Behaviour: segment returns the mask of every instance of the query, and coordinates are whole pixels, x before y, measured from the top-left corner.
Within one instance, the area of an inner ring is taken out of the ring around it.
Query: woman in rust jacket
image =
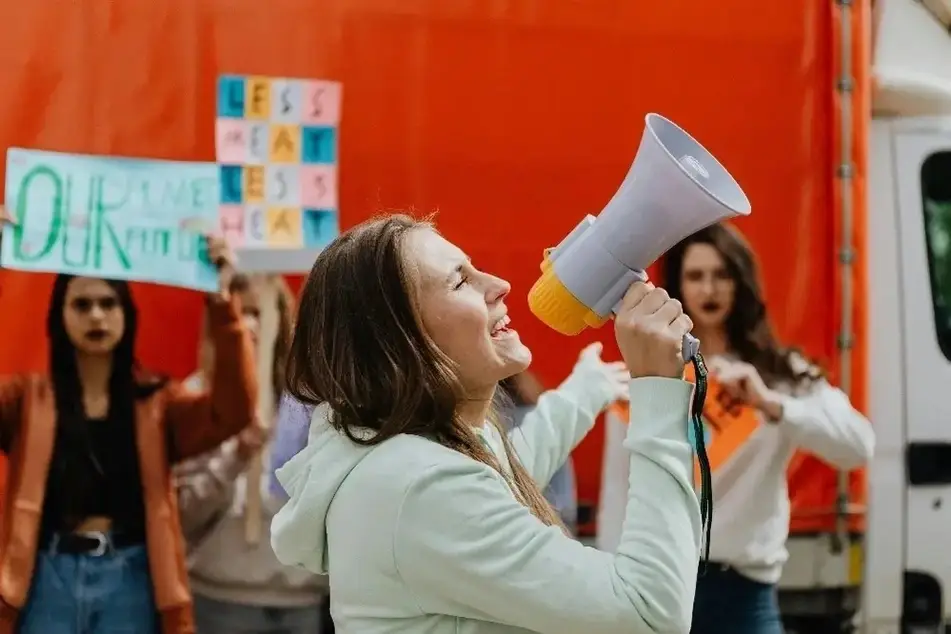
[[[197,393],[144,375],[135,365],[136,309],[125,282],[61,275],[55,280],[47,320],[50,355],[50,376],[19,376],[0,382],[0,447],[9,457],[8,491],[3,501],[0,534],[0,634],[111,634],[121,632],[148,634],[193,634],[194,626],[175,491],[170,476],[172,464],[211,449],[251,424],[255,415],[256,385],[250,340],[227,291],[208,295],[209,311],[216,352],[214,379],[207,392]],[[209,257],[217,265],[224,290],[234,272],[226,247],[216,239],[208,239]]]

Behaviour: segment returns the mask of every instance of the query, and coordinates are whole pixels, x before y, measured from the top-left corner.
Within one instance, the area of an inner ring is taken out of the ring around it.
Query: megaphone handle
[[[699,351],[700,347],[700,341],[695,337],[689,333],[684,336],[682,344],[682,357],[685,363],[689,363],[695,358]],[[617,289],[621,289],[621,295],[632,284],[637,281],[646,282],[648,278],[646,271],[640,271],[628,270],[623,279],[618,281],[615,287]],[[611,312],[616,315],[621,305],[621,301],[619,298]]]
[[[684,334],[682,346],[682,356],[684,361],[688,363],[694,359],[698,353],[700,348],[700,341],[691,334]]]

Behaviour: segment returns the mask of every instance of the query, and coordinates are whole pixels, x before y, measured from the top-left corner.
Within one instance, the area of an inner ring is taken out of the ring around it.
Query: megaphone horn
[[[675,244],[690,234],[727,218],[750,215],[751,206],[744,192],[723,166],[701,145],[677,125],[658,114],[650,113],[645,117],[645,128],[637,154],[619,189],[597,217],[588,215],[553,249],[546,251],[541,267],[542,274],[529,293],[529,305],[533,313],[548,326],[565,335],[577,335],[586,327],[600,327],[612,316],[630,284],[648,279],[644,270]],[[699,349],[699,341],[687,334],[683,349],[685,362],[693,359]]]

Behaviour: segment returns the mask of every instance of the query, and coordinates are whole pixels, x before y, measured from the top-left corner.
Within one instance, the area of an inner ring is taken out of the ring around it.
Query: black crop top
[[[84,519],[94,516],[108,517],[112,519],[113,532],[120,533],[127,539],[145,541],[145,521],[143,491],[133,421],[110,418],[102,419],[87,419],[77,423],[64,423],[57,425],[56,441],[46,487],[41,532],[42,544],[56,532],[73,532]]]

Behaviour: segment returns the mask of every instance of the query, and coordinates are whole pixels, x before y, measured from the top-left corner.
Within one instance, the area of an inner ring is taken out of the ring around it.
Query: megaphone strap
[[[701,353],[697,352],[692,359],[695,378],[695,387],[691,411],[691,422],[695,439],[697,460],[700,474],[700,504],[704,541],[704,552],[702,558],[704,573],[709,560],[713,511],[712,472],[709,457],[707,453],[702,415],[707,391],[708,371]]]

